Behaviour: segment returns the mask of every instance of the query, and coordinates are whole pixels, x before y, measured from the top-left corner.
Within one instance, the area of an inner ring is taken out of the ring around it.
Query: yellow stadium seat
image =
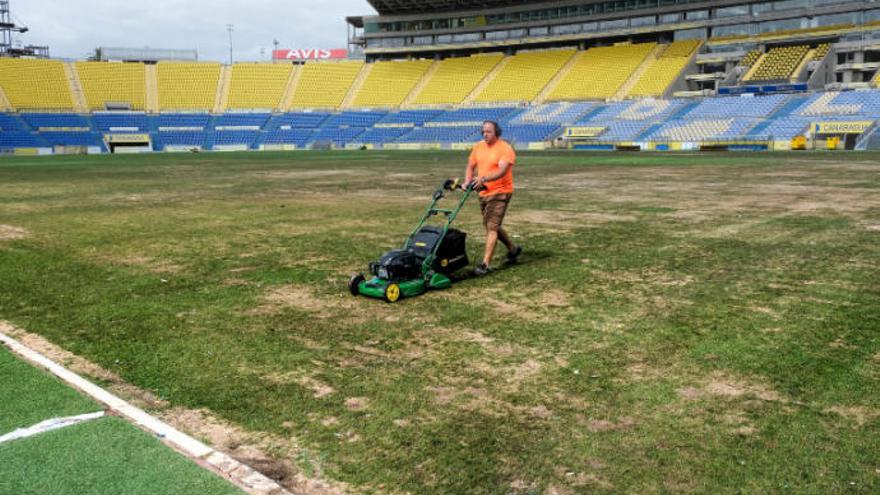
[[[701,43],[699,40],[676,41],[669,45],[658,58],[642,74],[639,79],[629,92],[629,96],[641,97],[652,96],[663,96],[671,84],[677,79],[681,72],[688,64]]]
[[[549,50],[522,52],[512,56],[508,62],[474,100],[480,102],[503,102],[532,101],[577,51],[573,49],[563,49],[561,50]]]
[[[146,97],[145,66],[140,63],[79,62],[75,65],[89,110],[104,110],[107,103],[118,103],[129,104],[133,110],[144,110]]]
[[[615,95],[655,47],[657,43],[643,43],[591,48],[581,55],[571,70],[553,91],[549,97],[549,101],[597,99],[606,99]]]
[[[380,106],[384,107],[399,106],[418,83],[432,64],[434,60],[409,60],[407,61],[382,61],[374,63],[363,85],[358,92],[353,101],[354,106],[363,107],[373,107]]]
[[[759,59],[763,52],[759,49],[754,49],[749,51],[744,58],[740,60],[739,65],[745,68],[749,68]]]
[[[291,106],[293,108],[335,108],[341,105],[363,66],[363,61],[343,61],[341,62],[317,62],[307,63],[300,68],[301,72],[297,86],[295,90]]]
[[[451,57],[440,62],[437,70],[412,103],[417,104],[458,104],[462,102],[503,58],[503,54],[489,54],[485,55],[475,55],[468,57]]]
[[[231,78],[228,108],[241,109],[264,109],[273,110],[278,108],[293,68],[292,64],[241,63],[233,65]]]
[[[20,110],[72,110],[74,106],[69,84],[61,61],[53,60],[0,58],[0,85],[13,108]]]
[[[161,110],[199,110],[212,111],[215,102],[220,74],[220,65],[216,63],[197,63],[159,62],[158,67],[159,102]]]
[[[816,61],[824,59],[830,50],[831,46],[829,43],[824,43],[817,46],[812,59]]]
[[[809,51],[809,47],[805,45],[797,45],[795,46],[789,46],[772,48],[759,63],[760,65],[744,80],[751,81],[762,81],[783,80],[791,78],[794,72],[800,65]]]

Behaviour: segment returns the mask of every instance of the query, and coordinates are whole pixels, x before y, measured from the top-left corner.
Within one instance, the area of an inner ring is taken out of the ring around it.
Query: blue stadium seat
[[[198,128],[207,129],[212,117],[208,114],[162,114],[157,118],[156,127],[159,128],[165,127],[172,128]]]
[[[32,129],[45,128],[60,128],[67,127],[92,128],[90,118],[78,114],[56,113],[26,113],[22,114],[22,118]]]
[[[0,134],[0,150],[12,150],[16,148],[29,148],[50,147],[49,143],[40,135],[27,131],[9,131],[3,130]]]
[[[212,124],[214,128],[219,127],[258,127],[263,128],[269,120],[272,115],[268,113],[228,113],[213,118]]]
[[[386,112],[378,111],[351,111],[331,115],[328,119],[320,125],[327,128],[348,126],[349,127],[370,127],[388,114]]]
[[[325,112],[298,112],[296,113],[288,113],[272,117],[266,126],[266,130],[272,130],[284,127],[297,128],[319,128],[325,120],[331,115]]]

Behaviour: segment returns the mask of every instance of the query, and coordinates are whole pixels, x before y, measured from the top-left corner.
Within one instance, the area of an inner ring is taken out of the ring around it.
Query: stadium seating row
[[[361,61],[317,62],[303,65],[239,63],[226,70],[217,63],[159,62],[154,77],[141,63],[75,62],[67,76],[64,62],[51,60],[0,59],[0,85],[13,108],[19,110],[72,110],[76,108],[72,88],[81,87],[87,109],[93,111],[115,108],[158,111],[211,111],[216,108],[229,109],[285,110],[304,108],[339,109],[351,91],[354,95],[347,105],[355,107],[398,107],[412,94],[411,103],[417,105],[461,105],[469,96],[478,103],[531,102],[557,77],[559,81],[549,98],[553,101],[611,98],[655,48],[654,42],[594,48],[582,53],[574,49],[557,49],[524,51],[508,57],[498,53],[446,59],[439,62],[428,60],[382,61],[366,65]],[[694,50],[691,42],[677,42],[669,47],[654,70],[664,78],[650,77],[652,89],[639,91],[636,95],[660,94],[678,73],[677,67],[691,57]],[[148,108],[148,80],[157,77],[158,108]],[[284,101],[288,90],[292,91],[289,101]]]
[[[552,101],[573,100],[607,99],[615,95],[647,57],[656,47],[656,43],[644,43],[642,44],[630,44],[593,48],[579,54],[577,59],[568,73],[551,93],[548,99]]]
[[[254,149],[264,145],[282,144],[307,147],[323,143],[339,147],[369,144],[376,146],[412,143],[467,143],[479,140],[479,124],[486,119],[499,121],[506,129],[505,137],[516,144],[549,141],[560,135],[566,126],[575,125],[600,129],[596,142],[647,141],[698,141],[728,139],[786,140],[805,132],[816,121],[875,121],[880,119],[880,90],[805,94],[720,97],[691,100],[679,99],[633,100],[604,104],[589,102],[555,102],[527,107],[483,107],[448,110],[371,110],[338,112],[230,113],[219,115],[184,113],[149,115],[142,112],[100,112],[89,115],[29,112],[18,114],[0,114],[0,150],[62,146],[91,146],[104,149],[104,134],[146,133],[150,135],[155,150],[164,150],[167,146],[212,148],[227,146],[241,146]]]

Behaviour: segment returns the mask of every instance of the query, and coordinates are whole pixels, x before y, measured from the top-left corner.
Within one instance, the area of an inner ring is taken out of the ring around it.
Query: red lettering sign
[[[309,48],[305,49],[281,49],[273,51],[273,59],[278,60],[317,60],[340,59],[344,59],[348,57],[348,53],[347,49],[318,49]]]

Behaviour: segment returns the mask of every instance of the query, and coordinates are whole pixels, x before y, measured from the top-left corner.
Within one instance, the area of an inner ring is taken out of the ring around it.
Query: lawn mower
[[[361,295],[382,299],[388,302],[397,302],[400,298],[420,295],[431,289],[443,289],[452,286],[451,274],[469,263],[465,247],[466,233],[450,227],[471,194],[475,190],[473,184],[462,185],[455,179],[447,179],[433,194],[431,202],[424,214],[401,248],[392,250],[382,255],[378,260],[369,264],[370,279],[361,274],[352,275],[347,286],[352,295]],[[436,206],[447,194],[456,191],[463,192],[455,209],[441,209]],[[428,224],[429,219],[441,215],[446,221],[440,225]]]

